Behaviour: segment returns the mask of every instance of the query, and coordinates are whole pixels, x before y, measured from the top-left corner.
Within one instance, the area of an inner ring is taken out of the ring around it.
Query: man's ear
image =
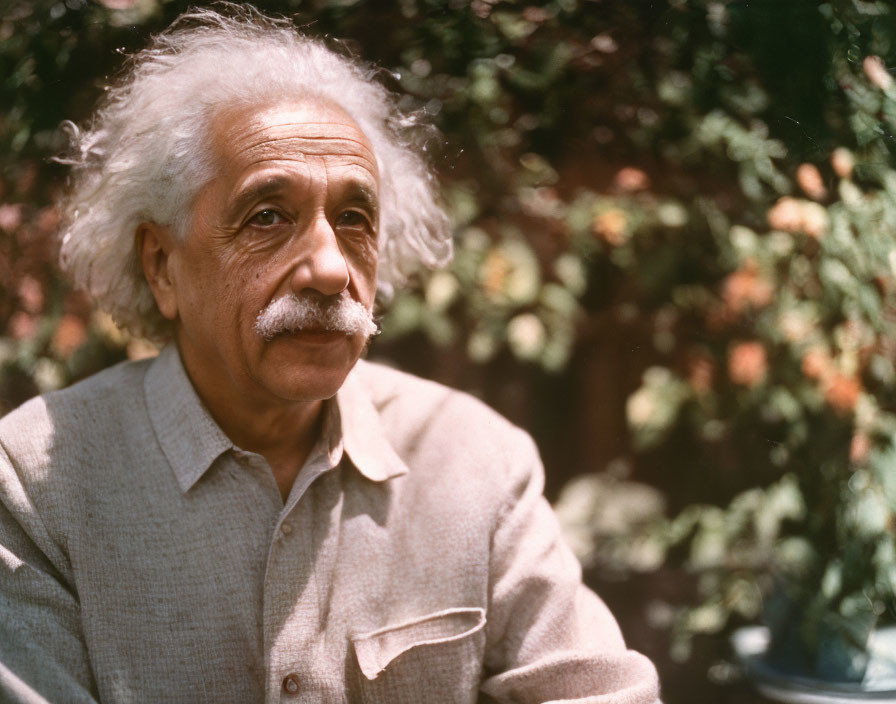
[[[169,227],[151,223],[140,223],[135,234],[135,244],[145,277],[150,286],[160,312],[166,319],[175,320],[177,316],[177,300],[172,258],[176,244]]]

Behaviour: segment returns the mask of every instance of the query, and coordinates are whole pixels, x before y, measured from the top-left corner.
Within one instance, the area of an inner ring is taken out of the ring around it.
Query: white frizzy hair
[[[188,232],[190,207],[197,192],[212,176],[207,130],[217,110],[236,105],[254,106],[307,97],[324,98],[344,108],[370,140],[380,171],[379,293],[386,298],[420,266],[436,268],[450,261],[452,249],[447,217],[437,202],[435,182],[421,153],[426,141],[434,135],[434,128],[398,107],[395,96],[376,80],[378,70],[333,51],[321,41],[300,34],[287,19],[272,19],[249,7],[225,4],[226,15],[206,8],[185,12],[145,50],[132,57],[121,81],[109,89],[89,125],[82,131],[70,122],[72,152],[59,161],[73,165],[71,188],[67,198],[60,256],[63,269],[122,326],[139,335],[162,338],[169,334],[168,324],[159,313],[136,252],[135,232],[143,221],[171,226],[181,238]]]

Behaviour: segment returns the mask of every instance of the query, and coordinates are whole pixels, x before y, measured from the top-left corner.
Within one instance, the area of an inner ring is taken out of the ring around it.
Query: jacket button
[[[293,674],[289,674],[282,680],[282,687],[285,692],[290,695],[295,695],[299,689],[299,684],[297,675]]]

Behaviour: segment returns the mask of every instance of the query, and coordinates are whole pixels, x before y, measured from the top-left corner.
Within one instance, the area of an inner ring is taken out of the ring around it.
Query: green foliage
[[[693,128],[684,140],[709,172],[725,177],[723,189],[706,188],[692,204],[686,230],[689,243],[698,237],[711,255],[689,260],[703,265],[684,276],[685,260],[666,278],[648,260],[660,256],[667,272],[676,258],[626,200],[620,208],[627,226],[611,238],[596,206],[595,230],[616,248],[607,255],[640,285],[637,301],[659,301],[655,325],[672,302],[678,335],[662,336],[654,344],[672,360],[646,370],[641,387],[630,396],[627,415],[636,449],[691,447],[698,457],[713,446],[736,448],[738,470],[755,475],[763,484],[736,495],[727,506],[693,505],[668,522],[648,527],[670,549],[687,545],[685,565],[699,577],[703,605],[681,611],[675,621],[678,653],[686,654],[689,634],[722,630],[733,616],[752,620],[763,610],[762,594],[786,594],[787,609],[776,609],[772,598],[763,609],[774,634],[773,656],[799,651],[803,660],[786,664],[819,675],[833,666],[824,642],[836,634],[861,652],[875,621],[894,606],[891,481],[893,469],[893,365],[896,208],[893,190],[891,109],[896,93],[886,65],[896,54],[892,41],[896,21],[888,5],[864,3],[757,5],[737,3],[719,4],[705,16],[716,39],[695,52],[693,69],[677,84],[687,87],[688,103],[670,88],[672,75],[659,84],[656,94],[674,105]],[[699,58],[702,50],[725,58],[725,74],[713,77]],[[745,86],[719,92],[717,107],[694,98],[719,88],[719,79]],[[810,73],[813,96],[791,95],[803,72]],[[859,670],[843,660],[845,676],[862,676]],[[639,243],[646,248],[627,257],[618,253]],[[785,120],[802,127],[801,135],[780,127]],[[782,49],[783,34],[802,54]],[[784,54],[795,58],[783,71],[780,66]],[[803,58],[817,57],[811,72]],[[707,86],[692,85],[701,74]],[[721,52],[717,43],[732,42]]]

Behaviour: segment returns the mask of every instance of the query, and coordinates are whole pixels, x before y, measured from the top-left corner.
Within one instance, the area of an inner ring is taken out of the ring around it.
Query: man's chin
[[[299,401],[322,400],[334,396],[366,347],[367,339],[360,336],[352,337],[340,332],[324,331],[309,332],[280,334],[266,343],[260,374],[266,386],[277,396],[286,400]]]
[[[265,379],[264,381],[270,393],[282,401],[300,403],[320,401],[334,397],[352,368],[339,370],[329,369],[306,369],[280,374],[274,379]]]

